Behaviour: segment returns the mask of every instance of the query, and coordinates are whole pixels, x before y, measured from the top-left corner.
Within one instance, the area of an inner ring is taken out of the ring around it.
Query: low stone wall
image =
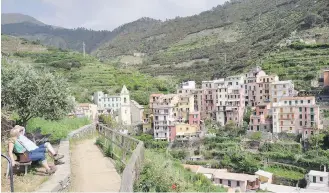
[[[87,136],[92,134],[96,131],[95,128],[96,126],[93,124],[89,125],[87,125],[80,128],[69,133],[66,139],[65,140],[61,140],[59,147],[58,152],[64,156],[63,160],[65,163],[57,166],[57,170],[56,173],[51,176],[49,180],[42,184],[36,192],[64,192],[68,190],[70,183],[71,170],[70,155],[70,146],[69,139],[75,138],[79,138]]]

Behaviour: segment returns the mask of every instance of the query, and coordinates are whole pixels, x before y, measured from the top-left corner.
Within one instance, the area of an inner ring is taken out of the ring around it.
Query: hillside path
[[[76,144],[72,145],[71,154],[71,169],[72,173],[71,178],[71,186],[70,191],[79,192],[119,192],[121,180],[120,176],[117,172],[114,165],[109,158],[105,157],[100,150],[94,143],[96,139],[85,139],[87,140],[80,141]]]

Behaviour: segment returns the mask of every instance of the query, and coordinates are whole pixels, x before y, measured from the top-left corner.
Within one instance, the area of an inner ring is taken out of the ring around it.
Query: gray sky
[[[149,17],[162,20],[175,18],[177,16],[188,16],[200,13],[225,2],[227,0],[2,0],[2,13],[20,13],[29,15],[47,24],[69,28],[84,27],[99,30],[104,29],[111,30],[121,25],[138,19],[142,17]]]

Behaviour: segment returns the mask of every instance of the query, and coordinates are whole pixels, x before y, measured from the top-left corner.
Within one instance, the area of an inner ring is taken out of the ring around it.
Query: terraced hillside
[[[329,19],[329,2],[325,0],[314,1],[306,0],[231,0],[231,2],[216,7],[211,10],[190,17],[178,18],[153,25],[143,31],[136,31],[117,36],[92,53],[102,59],[112,59],[121,55],[131,55],[135,52],[142,52],[148,54],[143,63],[138,66],[138,69],[147,73],[159,75],[172,75],[177,76],[181,79],[188,79],[192,77],[199,79],[209,78],[213,75],[218,76],[224,76],[241,72],[247,67],[259,60],[267,53],[272,51],[281,40],[287,38],[293,30],[301,31],[318,26],[324,26],[328,25]],[[210,62],[197,62],[188,66],[182,66],[181,63],[192,61],[199,59],[206,59]]]
[[[262,66],[264,70],[270,73],[274,73],[278,75],[282,80],[294,80],[295,86],[298,90],[309,90],[312,86],[312,81],[316,82],[318,77],[318,73],[324,68],[329,66],[329,44],[324,44],[308,45],[301,43],[295,43],[290,46],[279,51],[271,53],[268,57],[265,58]]]
[[[56,73],[62,74],[68,81],[71,87],[72,93],[78,101],[83,102],[89,101],[92,94],[96,91],[103,91],[112,94],[119,93],[123,85],[127,86],[131,93],[131,97],[141,104],[147,104],[150,93],[157,92],[161,92],[165,93],[172,90],[176,82],[169,80],[161,80],[138,72],[134,69],[119,69],[115,67],[115,63],[105,63],[99,62],[99,60],[89,55],[83,56],[81,53],[42,47],[45,51],[39,52],[25,51],[18,51],[6,48],[11,45],[5,42],[19,42],[15,37],[6,36],[1,38],[4,38],[9,40],[2,43],[2,50],[10,50],[2,61],[6,64],[1,67],[4,68],[9,63],[19,63],[32,65],[36,68],[44,68]],[[35,45],[30,42],[25,40],[24,45],[29,44],[29,47],[33,50],[40,47],[40,45]]]

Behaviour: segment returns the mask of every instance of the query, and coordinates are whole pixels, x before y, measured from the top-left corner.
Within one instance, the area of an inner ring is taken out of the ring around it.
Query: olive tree
[[[38,71],[29,66],[18,65],[14,65],[3,65],[1,73],[2,77],[1,88],[2,95],[1,96],[2,102],[1,107],[10,111],[15,112],[19,115],[18,124],[25,126],[31,118],[40,117],[50,120],[57,120],[62,118],[72,110],[74,106],[74,102],[70,97],[68,84],[64,79],[57,75],[52,74],[45,71]]]

